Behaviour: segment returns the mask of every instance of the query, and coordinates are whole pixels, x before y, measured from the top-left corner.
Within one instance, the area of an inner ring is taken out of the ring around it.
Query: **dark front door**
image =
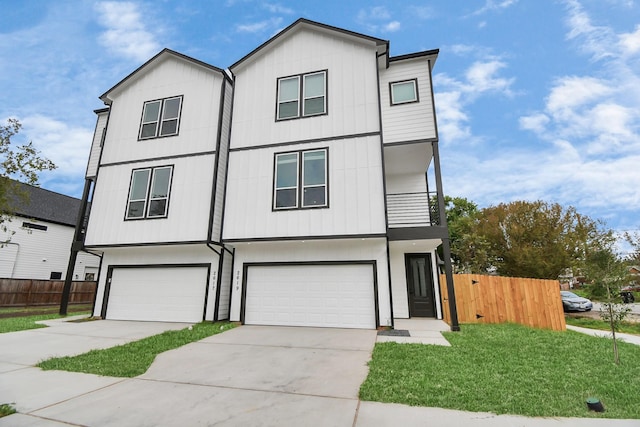
[[[433,277],[432,271],[431,254],[406,254],[406,268],[408,292],[409,313],[410,317],[436,317],[435,309]]]

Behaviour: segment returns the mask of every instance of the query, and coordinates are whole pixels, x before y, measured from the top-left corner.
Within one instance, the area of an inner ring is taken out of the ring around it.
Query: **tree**
[[[491,264],[488,254],[488,243],[484,238],[476,233],[476,226],[480,215],[480,211],[475,203],[464,198],[445,196],[445,208],[451,244],[452,260],[455,268],[457,272],[475,273],[486,273]]]
[[[38,172],[56,169],[55,165],[52,161],[41,156],[39,151],[35,149],[31,141],[24,145],[15,146],[10,139],[19,132],[22,126],[17,119],[9,118],[6,125],[0,125],[0,224],[4,224],[9,218],[15,208],[16,199],[26,197],[20,193],[16,180],[31,185],[38,185]],[[3,226],[4,231],[7,227]]]
[[[587,253],[587,259],[585,273],[593,294],[595,289],[603,290],[604,295],[600,316],[604,321],[608,323],[612,336],[614,359],[615,364],[620,364],[620,359],[618,350],[616,334],[621,324],[630,312],[629,308],[621,304],[620,291],[622,286],[628,282],[628,268],[626,264],[614,251],[614,239],[607,238],[599,242],[599,247]]]
[[[613,232],[604,230],[599,222],[580,214],[572,207],[565,208],[556,203],[552,204],[541,201],[530,202],[526,201],[517,201],[506,204],[502,204],[484,209],[478,225],[480,234],[486,237],[490,245],[490,252],[494,257],[499,275],[548,279],[557,279],[561,272],[568,267],[583,267],[587,252],[596,244],[611,237]]]

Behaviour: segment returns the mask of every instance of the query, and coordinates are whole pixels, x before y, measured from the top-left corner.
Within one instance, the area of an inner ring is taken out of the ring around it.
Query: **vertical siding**
[[[102,140],[107,124],[108,112],[100,112],[97,116],[97,121],[92,143],[87,167],[86,176],[88,178],[96,178],[98,167],[102,146]]]
[[[223,235],[224,239],[267,237],[283,237],[386,233],[385,223],[380,142],[377,136],[364,138],[344,139],[316,143],[231,152]],[[301,209],[274,212],[272,208],[274,153],[328,146],[328,160],[329,208]]]
[[[379,131],[379,120],[376,51],[375,46],[351,41],[334,35],[303,29],[269,46],[269,52],[255,59],[237,72],[236,76],[232,141],[231,148],[265,145],[286,141],[294,141],[343,135],[349,135]],[[321,70],[327,70],[327,98],[328,114],[320,116],[275,122],[277,78]]]
[[[130,82],[114,94],[109,121],[109,130],[103,149],[102,164],[117,162],[213,151],[217,140],[221,89],[223,77],[218,73],[190,62],[171,57],[142,71],[135,81]],[[179,135],[161,138],[138,141],[138,135],[144,102],[179,95],[183,96],[182,107],[179,128]]]
[[[233,257],[229,252],[224,252],[222,270],[220,273],[221,276],[220,293],[218,304],[219,309],[218,314],[218,320],[228,320],[230,315],[229,307],[230,309],[231,287],[231,282],[233,271],[232,269],[233,265]]]
[[[229,142],[231,122],[231,116],[233,97],[233,90],[232,86],[229,82],[225,87],[224,109],[222,118],[221,129],[221,139],[219,151],[217,153],[218,158],[217,161],[218,165],[216,183],[217,187],[215,190],[215,201],[213,217],[212,241],[221,241],[221,227],[223,215],[224,197],[225,196],[227,163],[229,152]]]
[[[167,159],[153,162],[135,163],[101,167],[100,176],[97,182],[85,242],[86,246],[114,244],[189,241],[207,241],[208,226],[211,203],[213,174],[211,169],[216,157],[212,154],[206,155]],[[165,166],[174,165],[169,199],[168,216],[160,219],[124,220],[127,205],[129,188],[132,170],[143,167]]]
[[[384,142],[389,143],[429,139],[436,138],[436,126],[434,114],[428,58],[422,57],[414,59],[390,62],[390,68],[380,71],[380,87]],[[412,79],[418,79],[418,88],[419,102],[391,106],[390,88],[388,83]]]

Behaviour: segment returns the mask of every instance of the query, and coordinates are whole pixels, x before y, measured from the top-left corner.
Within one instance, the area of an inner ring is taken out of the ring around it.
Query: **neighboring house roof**
[[[629,272],[632,274],[640,274],[640,266],[633,266],[629,267]]]
[[[304,18],[300,18],[248,54],[246,55],[229,67],[232,72],[236,71],[244,65],[262,54],[265,48],[272,44],[280,41],[303,28],[309,28],[317,31],[328,32],[340,35],[347,38],[356,39],[373,44],[377,47],[379,55],[388,55],[389,41],[339,28],[313,21]]]
[[[26,198],[14,196],[12,210],[17,216],[71,226],[75,227],[79,210],[81,206],[81,200],[76,198],[57,193],[38,187],[33,186],[17,182],[18,192],[25,192]]]
[[[106,105],[110,104],[113,94],[118,92],[128,85],[130,83],[141,76],[155,65],[160,63],[169,58],[173,58],[193,64],[218,73],[222,74],[225,78],[230,79],[223,69],[214,66],[180,53],[167,48],[165,48],[118,83],[99,97]]]

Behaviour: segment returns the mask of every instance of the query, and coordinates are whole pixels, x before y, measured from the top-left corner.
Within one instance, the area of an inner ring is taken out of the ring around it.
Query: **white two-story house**
[[[94,314],[114,319],[201,321],[227,318],[247,324],[363,328],[392,327],[394,318],[424,317],[443,318],[443,303],[456,308],[451,293],[440,295],[437,247],[448,244],[447,226],[438,222],[444,211],[439,167],[438,140],[431,76],[438,50],[390,57],[388,41],[306,20],[299,19],[224,71],[166,49],[102,96],[109,109],[100,110],[87,177],[96,182],[85,246],[105,252]]]

